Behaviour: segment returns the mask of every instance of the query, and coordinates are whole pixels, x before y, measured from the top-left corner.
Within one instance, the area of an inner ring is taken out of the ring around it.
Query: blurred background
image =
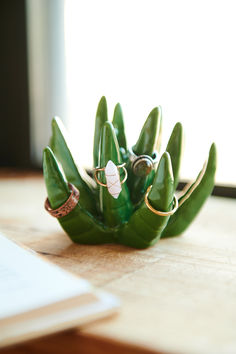
[[[0,7],[2,41],[0,61],[1,83],[1,96],[0,115],[1,119],[0,140],[0,163],[2,167],[41,168],[42,149],[47,145],[50,135],[50,123],[53,116],[60,116],[69,131],[73,152],[79,164],[86,166],[91,166],[95,115],[98,102],[102,95],[106,95],[110,119],[112,118],[114,106],[118,102],[122,104],[129,146],[134,144],[144,121],[155,106],[161,105],[163,114],[163,152],[174,125],[178,120],[183,123],[185,134],[185,146],[180,178],[184,181],[195,178],[207,157],[211,143],[215,140],[218,150],[218,167],[216,184],[235,191],[236,181],[235,154],[236,150],[236,96],[235,1],[191,0],[121,0],[117,1],[101,0],[2,0]]]

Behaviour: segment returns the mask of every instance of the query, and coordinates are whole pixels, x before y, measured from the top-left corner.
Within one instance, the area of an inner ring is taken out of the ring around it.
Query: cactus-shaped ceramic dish
[[[99,103],[96,115],[93,154],[94,166],[92,179],[84,169],[78,168],[69,149],[65,136],[64,128],[59,118],[54,118],[52,122],[52,134],[49,146],[45,148],[43,155],[43,165],[44,175],[48,196],[45,205],[50,214],[56,217],[65,231],[74,242],[84,244],[117,243],[137,248],[145,248],[155,244],[162,237],[176,236],[182,233],[192,221],[213,189],[216,166],[216,149],[214,144],[211,145],[208,159],[199,174],[195,182],[188,186],[178,201],[175,195],[178,180],[182,149],[183,132],[180,122],[175,125],[164,153],[160,155],[162,120],[160,107],[154,108],[146,120],[136,144],[129,148],[127,146],[122,112],[120,104],[116,105],[112,122],[108,121],[106,100],[103,96]]]

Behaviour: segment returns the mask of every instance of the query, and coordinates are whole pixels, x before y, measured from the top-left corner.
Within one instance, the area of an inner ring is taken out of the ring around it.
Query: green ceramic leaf
[[[173,169],[174,179],[174,188],[176,189],[178,184],[179,178],[179,173],[182,154],[183,142],[183,131],[181,123],[177,122],[173,130],[167,145],[166,151],[170,154]]]
[[[101,137],[101,133],[104,123],[108,120],[107,113],[107,105],[106,98],[103,96],[99,102],[96,114],[95,123],[94,141],[93,150],[93,161],[94,168],[98,166],[99,156],[99,145]]]
[[[118,103],[115,107],[112,124],[113,124],[117,138],[119,146],[120,147],[121,147],[126,151],[127,149],[125,131],[123,117],[122,108],[121,110],[121,105]]]
[[[182,201],[182,203],[179,207],[177,211],[170,219],[167,226],[162,235],[164,237],[176,236],[182,233],[189,225],[193,220],[201,208],[207,198],[211,193],[213,189],[214,185],[214,179],[216,168],[216,148],[215,144],[212,144],[209,154],[208,162],[205,169],[199,175],[196,181],[183,197],[180,200],[180,205]]]
[[[113,198],[106,187],[100,187],[100,193],[101,211],[104,217],[104,221],[106,225],[113,227],[128,221],[129,218],[132,212],[132,205],[130,201],[129,192],[125,182],[122,186],[122,191],[117,199]],[[110,159],[118,167],[122,162],[120,156],[119,147],[115,132],[112,123],[106,122],[103,127],[102,132],[100,147],[100,154],[99,167],[105,167]],[[106,184],[105,173],[100,171],[100,179],[102,183]],[[122,168],[120,171],[121,181],[124,176]]]
[[[57,117],[52,119],[52,135],[50,141],[50,146],[57,159],[61,164],[66,177],[67,181],[75,185],[80,192],[80,197],[81,205],[90,212],[95,215],[97,214],[95,198],[94,194],[90,187],[82,177],[78,167],[76,165],[73,158],[65,138],[66,132],[64,127],[60,119]],[[80,169],[86,177],[86,172],[81,168]]]

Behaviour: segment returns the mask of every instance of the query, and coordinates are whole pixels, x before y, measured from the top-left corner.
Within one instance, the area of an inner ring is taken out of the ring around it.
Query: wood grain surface
[[[76,330],[30,342],[20,346],[2,351],[1,354],[40,353],[134,353],[231,354],[236,353],[236,200],[217,197],[210,198],[193,224],[181,237],[161,240],[153,247],[146,250],[136,250],[118,245],[89,246],[73,244],[61,229],[57,221],[48,215],[43,208],[46,192],[41,175],[27,176],[12,176],[8,179],[6,173],[0,180],[0,230],[12,239],[30,248],[65,269],[88,279],[94,285],[119,296],[122,302],[122,308],[120,314],[112,318],[99,321]]]

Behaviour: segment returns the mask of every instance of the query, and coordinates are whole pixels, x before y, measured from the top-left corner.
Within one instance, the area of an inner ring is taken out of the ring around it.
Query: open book
[[[9,345],[18,343],[23,341],[59,331],[83,324],[108,314],[116,310],[119,306],[118,300],[113,296],[104,292],[97,291],[85,280],[75,276],[44,260],[35,254],[19,246],[0,234],[0,348]]]

